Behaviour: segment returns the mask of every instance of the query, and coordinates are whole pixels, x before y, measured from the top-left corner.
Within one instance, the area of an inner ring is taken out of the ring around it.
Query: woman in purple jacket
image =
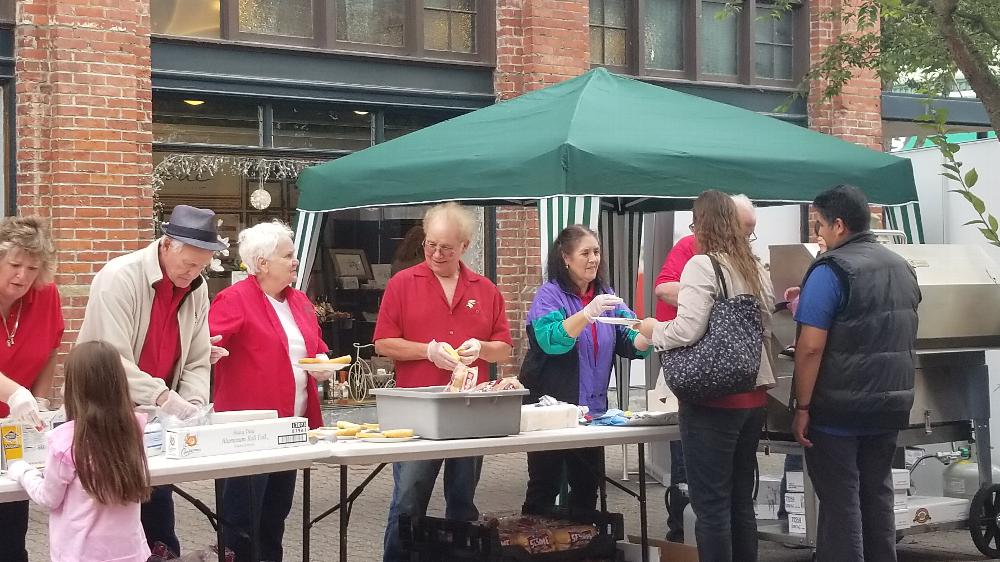
[[[571,225],[562,230],[548,253],[547,281],[538,289],[530,309],[526,325],[530,346],[522,365],[520,379],[530,391],[529,399],[532,403],[545,394],[568,403],[588,406],[592,414],[599,415],[607,411],[607,393],[614,356],[643,359],[648,353],[649,343],[641,334],[624,326],[595,322],[598,316],[636,318],[634,314],[607,284],[599,240],[593,231],[582,225]],[[536,512],[553,506],[558,493],[564,468],[570,488],[568,502],[569,508],[595,509],[600,475],[604,474],[603,447],[594,447],[564,451],[527,453],[529,478],[525,501],[525,512]]]

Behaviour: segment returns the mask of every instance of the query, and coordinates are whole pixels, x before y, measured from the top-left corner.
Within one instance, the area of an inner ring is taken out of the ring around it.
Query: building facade
[[[332,159],[484,106],[576,76],[597,65],[656,84],[769,114],[792,94],[814,55],[840,31],[819,12],[850,3],[846,0],[811,0],[776,18],[764,2],[745,0],[741,11],[725,17],[726,3],[720,0],[113,0],[6,0],[0,3],[0,84],[4,101],[4,206],[7,212],[48,216],[59,248],[57,281],[64,297],[68,342],[75,340],[92,275],[112,257],[148,244],[156,235],[156,222],[181,202],[214,208],[226,234],[271,218],[294,221],[297,173],[304,166]],[[344,211],[328,216],[309,294],[342,313],[329,318],[328,335],[339,352],[350,352],[352,342],[367,343],[380,297],[380,282],[408,233],[419,221],[419,208]],[[516,372],[524,348],[523,319],[540,279],[537,214],[529,208],[482,208],[480,243],[470,257],[505,293],[517,350],[505,373]],[[877,77],[864,75],[851,83],[838,98],[795,100],[781,118],[875,148],[882,147],[881,89]],[[358,284],[344,284],[337,274],[338,255],[362,256],[369,268]],[[239,262],[235,254],[223,262],[227,271],[209,274],[213,291],[225,285]]]

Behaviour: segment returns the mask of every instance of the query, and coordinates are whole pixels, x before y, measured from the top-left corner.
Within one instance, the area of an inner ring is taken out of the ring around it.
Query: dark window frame
[[[768,7],[773,5],[773,0],[744,0],[740,12],[730,17],[738,18],[737,43],[737,74],[733,76],[707,73],[701,69],[701,0],[681,0],[683,12],[681,29],[683,54],[683,70],[673,70],[647,68],[645,62],[646,50],[644,29],[646,18],[646,0],[628,0],[626,4],[628,23],[626,49],[633,49],[626,53],[627,64],[623,67],[591,63],[592,67],[603,66],[609,70],[640,78],[668,81],[707,83],[747,87],[766,87],[790,90],[795,90],[809,68],[809,6],[806,0],[799,1],[791,11],[793,35],[793,71],[791,80],[756,77],[755,64],[755,15],[757,7]]]
[[[631,63],[637,53],[637,35],[635,31],[638,27],[637,22],[638,22],[637,13],[633,6],[634,0],[626,0],[625,5],[625,27],[610,26],[605,23],[598,25],[588,23],[588,46],[589,44],[589,36],[592,29],[596,27],[603,30],[612,29],[624,29],[625,35],[625,65],[590,64],[593,66],[601,66],[613,72],[620,73],[629,73],[633,66]]]
[[[14,24],[16,15],[16,0],[0,0],[0,23],[7,24]]]
[[[196,40],[200,42],[230,42],[289,47],[355,55],[373,55],[446,62],[495,64],[496,38],[496,8],[494,0],[476,0],[475,36],[475,51],[470,53],[424,49],[424,0],[405,0],[405,11],[404,45],[400,46],[383,45],[339,40],[336,35],[337,25],[337,0],[313,0],[313,37],[309,38],[242,32],[239,28],[239,0],[220,0],[220,39],[157,34],[156,37]]]

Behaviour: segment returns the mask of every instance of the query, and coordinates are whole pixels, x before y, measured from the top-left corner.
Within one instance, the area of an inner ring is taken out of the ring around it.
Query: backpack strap
[[[716,257],[712,255],[708,255],[720,283],[723,295],[723,298],[727,299],[729,298],[727,285],[722,271],[719,263]]]

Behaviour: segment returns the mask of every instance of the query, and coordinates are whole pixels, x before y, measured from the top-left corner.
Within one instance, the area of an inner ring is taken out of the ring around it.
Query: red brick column
[[[57,282],[61,290],[67,326],[63,351],[74,341],[82,319],[89,286],[95,272],[112,257],[139,248],[152,239],[152,158],[149,0],[117,0],[111,3],[67,0],[18,0],[15,36],[16,73],[17,205],[19,214],[39,214],[50,219],[58,251]]]
[[[579,0],[497,0],[497,66],[495,76],[495,90],[499,102],[579,75],[589,70],[589,3]],[[538,214],[536,208],[500,207],[497,211],[497,283],[505,299],[514,343],[514,355],[510,362],[500,366],[500,373],[505,376],[517,374],[527,346],[524,324],[527,311],[535,292],[541,281]]]
[[[879,151],[883,149],[881,110],[881,82],[873,70],[863,70],[847,83],[840,94],[828,100],[822,99],[825,83],[818,81],[811,82],[808,100],[808,121],[811,129],[838,137]],[[853,0],[817,0],[810,3],[810,65],[815,64],[822,49],[831,45],[838,35],[857,31],[852,22],[845,26],[841,18],[823,17],[833,9],[853,10]]]

